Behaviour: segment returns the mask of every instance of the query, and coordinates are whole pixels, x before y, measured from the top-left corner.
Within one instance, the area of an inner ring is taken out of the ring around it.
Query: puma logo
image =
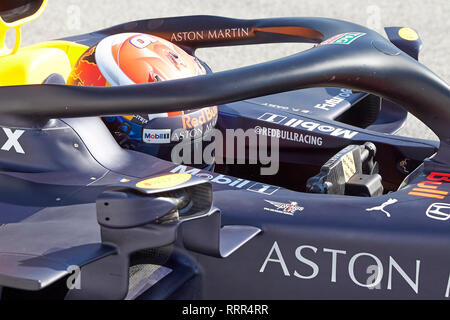
[[[370,208],[367,208],[366,211],[381,211],[387,215],[387,217],[390,217],[390,213],[383,209],[387,206],[399,202],[397,201],[399,200],[390,198],[390,199],[385,202],[379,206],[374,207]]]

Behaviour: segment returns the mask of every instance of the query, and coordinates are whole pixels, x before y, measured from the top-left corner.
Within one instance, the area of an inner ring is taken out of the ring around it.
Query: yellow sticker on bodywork
[[[173,187],[184,183],[190,180],[192,176],[186,173],[181,173],[179,174],[173,174],[152,178],[138,182],[135,186],[142,189],[163,189]]]
[[[407,27],[402,27],[404,28],[399,29],[398,33],[400,37],[406,40],[413,41],[418,40],[419,36],[418,36],[417,32],[412,29]]]

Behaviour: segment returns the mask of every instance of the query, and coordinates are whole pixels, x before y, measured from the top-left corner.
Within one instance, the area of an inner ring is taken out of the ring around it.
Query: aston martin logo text
[[[187,41],[205,40],[228,39],[232,39],[237,38],[248,37],[250,33],[250,28],[226,28],[228,29],[204,30],[196,31],[192,31],[173,33],[170,41],[174,42]]]
[[[211,122],[210,120],[205,126],[201,126],[195,127],[192,129],[184,130],[180,128],[173,131],[171,137],[171,141],[178,141],[186,139],[195,139],[200,138],[204,135],[208,134],[209,132],[213,130],[217,122],[217,117],[214,117]],[[197,118],[201,118],[201,115],[200,117]]]
[[[439,186],[441,186],[443,182],[450,183],[450,173],[444,173],[432,172],[427,176],[426,180],[421,182],[416,185],[418,186],[414,188],[407,194],[423,197],[438,199],[444,199],[448,195],[448,191],[439,190]]]
[[[293,216],[296,211],[301,211],[305,208],[297,205],[298,203],[296,202],[284,203],[273,201],[267,200],[263,200],[271,204],[271,205],[276,208],[266,208],[265,206],[264,210],[274,212],[280,213]]]
[[[326,100],[325,99],[325,103],[315,105],[314,108],[316,108],[328,111],[332,108],[336,107],[338,105],[342,102],[346,100],[344,99],[352,95],[352,91],[347,89],[341,89],[339,94],[330,99]]]
[[[387,290],[394,290],[394,285],[401,286],[412,293],[419,294],[419,281],[421,262],[419,259],[407,261],[409,268],[400,265],[397,259],[391,256],[387,256],[379,257],[373,254],[366,252],[349,253],[345,250],[326,248],[319,248],[312,245],[301,245],[291,251],[289,257],[286,256],[286,251],[283,253],[277,241],[275,241],[262,263],[259,272],[263,273],[267,272],[272,275],[279,273],[285,277],[289,277],[293,276],[300,280],[312,280],[317,277],[321,282],[326,277],[320,273],[329,273],[325,276],[333,283],[348,281],[348,277],[355,286],[371,289],[387,282]],[[367,265],[375,265],[377,270],[376,274],[376,278],[369,281],[361,277],[361,270],[367,270]],[[347,279],[343,278],[344,274],[340,271],[338,266],[345,265]],[[295,255],[295,259],[290,257]]]
[[[210,121],[215,117],[217,116],[218,112],[218,110],[216,106],[212,107],[209,107],[201,110],[200,114],[199,116],[185,115],[182,116],[182,125],[183,129],[192,129],[199,126],[204,124]]]
[[[319,132],[327,134],[338,137],[341,136],[347,139],[351,139],[359,133],[356,131],[352,131],[347,129],[337,128],[327,125],[322,125],[318,123],[311,121],[307,121],[300,119],[283,116],[270,113],[265,113],[257,119],[272,123],[290,127],[292,128],[296,128],[300,126],[302,128],[312,132]]]
[[[17,129],[18,130],[12,131],[11,129],[7,128],[2,128],[5,134],[6,134],[7,140],[3,145],[0,150],[6,151],[10,151],[13,147],[15,151],[17,153],[23,154],[25,153],[22,147],[19,142],[19,139],[25,131]]]

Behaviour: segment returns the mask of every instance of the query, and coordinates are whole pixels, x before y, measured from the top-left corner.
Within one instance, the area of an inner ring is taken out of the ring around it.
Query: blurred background
[[[450,65],[447,60],[449,56],[450,41],[448,36],[450,32],[450,0],[412,0],[408,1],[394,0],[347,0],[343,1],[331,0],[179,0],[166,1],[144,0],[50,0],[47,9],[38,20],[23,27],[23,44],[28,45],[34,43],[93,31],[125,22],[142,19],[189,15],[217,15],[235,18],[256,18],[298,16],[327,17],[346,20],[370,27],[385,36],[383,26],[406,26],[415,29],[421,37],[424,44],[419,60],[449,83],[450,76]],[[265,61],[285,56],[308,48],[308,46],[299,44],[271,44],[240,47],[205,49],[198,52],[199,57],[206,61],[215,72]],[[409,116],[407,124],[398,134],[429,139],[438,139],[431,131],[413,116]]]

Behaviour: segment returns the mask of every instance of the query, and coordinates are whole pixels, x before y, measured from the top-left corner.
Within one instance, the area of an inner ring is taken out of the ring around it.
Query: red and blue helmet
[[[206,71],[205,67],[195,58],[176,45],[159,37],[140,33],[123,33],[106,37],[97,44],[88,49],[80,58],[69,76],[68,84],[84,86],[115,86],[148,83],[205,75]],[[216,125],[218,112],[215,106],[185,112],[181,111],[153,114],[137,114],[109,117],[104,117],[103,120],[120,145],[125,148],[147,153],[168,160],[174,145],[183,141],[189,141],[194,144],[203,144],[202,140]]]

